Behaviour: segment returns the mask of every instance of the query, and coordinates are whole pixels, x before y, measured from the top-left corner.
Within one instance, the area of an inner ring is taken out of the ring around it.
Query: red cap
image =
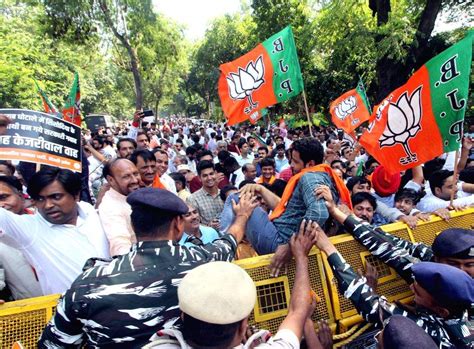
[[[400,173],[392,174],[388,173],[382,165],[379,165],[375,170],[372,175],[372,186],[378,195],[383,197],[391,195],[397,192],[399,188],[401,182],[401,178]]]

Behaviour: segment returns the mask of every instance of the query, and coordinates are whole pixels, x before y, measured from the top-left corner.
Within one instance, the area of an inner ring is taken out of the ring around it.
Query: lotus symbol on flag
[[[353,96],[349,96],[349,97],[345,99],[337,105],[336,105],[335,109],[335,113],[338,118],[343,121],[344,120],[356,111],[357,107],[357,102],[355,97]]]
[[[231,98],[235,100],[239,100],[247,98],[249,105],[250,106],[244,109],[245,113],[249,114],[254,109],[258,107],[258,102],[253,102],[252,97],[252,93],[256,90],[265,82],[263,78],[264,72],[263,56],[259,56],[255,63],[250,61],[245,69],[239,68],[237,73],[231,73],[226,78]]]
[[[413,137],[421,130],[420,123],[422,114],[421,101],[421,94],[422,86],[419,86],[408,99],[408,92],[406,91],[402,94],[396,103],[390,103],[388,110],[388,114],[387,123],[384,131],[379,140],[380,147],[392,146],[398,143],[402,145],[407,156],[400,159],[400,164],[406,165],[413,162],[417,162],[417,154],[411,152],[408,142]]]

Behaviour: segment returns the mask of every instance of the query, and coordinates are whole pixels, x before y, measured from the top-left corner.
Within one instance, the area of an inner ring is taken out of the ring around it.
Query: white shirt
[[[89,165],[89,182],[91,183],[98,179],[103,176],[102,175],[103,167],[103,163],[98,160],[98,159],[91,155],[91,156],[88,157]]]
[[[0,269],[3,268],[5,273],[5,280],[15,300],[19,300],[28,298],[43,296],[39,282],[37,280],[32,268],[27,261],[20,250],[14,248],[0,242]]]
[[[108,160],[114,159],[117,157],[117,153],[109,144],[102,149],[102,153],[107,159]]]
[[[130,252],[131,245],[136,242],[136,237],[131,224],[131,220],[130,216],[132,211],[130,206],[126,200],[126,196],[121,194],[111,187],[105,194],[98,210],[101,222],[109,243],[111,256],[120,255]]]
[[[81,272],[86,261],[91,257],[109,258],[109,246],[98,215],[90,204],[83,202],[78,202],[78,216],[76,225],[65,224],[61,225],[53,224],[45,220],[40,214],[30,215],[17,215],[0,207],[0,241],[21,250],[28,261],[36,270],[43,294],[64,293]]]
[[[235,157],[237,161],[241,167],[244,165],[248,163],[253,163],[254,157],[254,155],[250,153],[246,156],[248,157],[243,158],[242,155],[236,155]]]
[[[167,174],[166,173],[159,177],[162,184],[166,187],[167,190],[177,195],[175,183],[173,179]]]
[[[173,144],[175,144],[178,138],[181,138],[183,142],[183,146],[186,148],[188,145],[189,147],[189,141],[188,136],[184,134],[180,136],[177,132],[176,134],[173,135]]]
[[[217,147],[217,143],[215,139],[211,138],[208,143],[207,145],[208,149],[209,150],[214,153],[216,151]]]
[[[417,209],[423,212],[432,212],[440,208],[447,208],[450,204],[450,200],[446,200],[440,199],[431,193],[426,195],[420,201],[417,205]],[[468,196],[460,197],[454,200],[453,201],[453,205],[457,205],[461,206],[474,204],[474,195],[470,195]]]
[[[245,176],[242,171],[242,168],[240,168],[231,174],[230,173],[229,179],[230,183],[238,188],[239,188],[240,183],[245,180]]]
[[[213,128],[209,127],[210,128],[207,128],[206,133],[210,138],[211,136],[211,135],[214,131],[217,135],[217,133]]]

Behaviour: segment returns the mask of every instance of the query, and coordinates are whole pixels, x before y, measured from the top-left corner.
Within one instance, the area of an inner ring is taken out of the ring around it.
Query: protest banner
[[[71,170],[77,172],[81,172],[81,128],[73,124],[57,118],[53,115],[35,111],[18,109],[0,109],[0,114],[5,114],[12,120],[8,127],[5,135],[0,136],[0,159],[5,160],[17,160],[59,167]]]

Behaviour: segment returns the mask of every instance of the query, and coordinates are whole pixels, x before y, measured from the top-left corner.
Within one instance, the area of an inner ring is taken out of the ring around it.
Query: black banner
[[[77,172],[81,172],[81,128],[73,124],[46,113],[28,110],[16,109],[0,109],[0,114],[6,114],[11,120],[11,124],[8,125],[6,134],[0,137],[0,159],[5,160],[17,160],[43,164],[68,169]]]

